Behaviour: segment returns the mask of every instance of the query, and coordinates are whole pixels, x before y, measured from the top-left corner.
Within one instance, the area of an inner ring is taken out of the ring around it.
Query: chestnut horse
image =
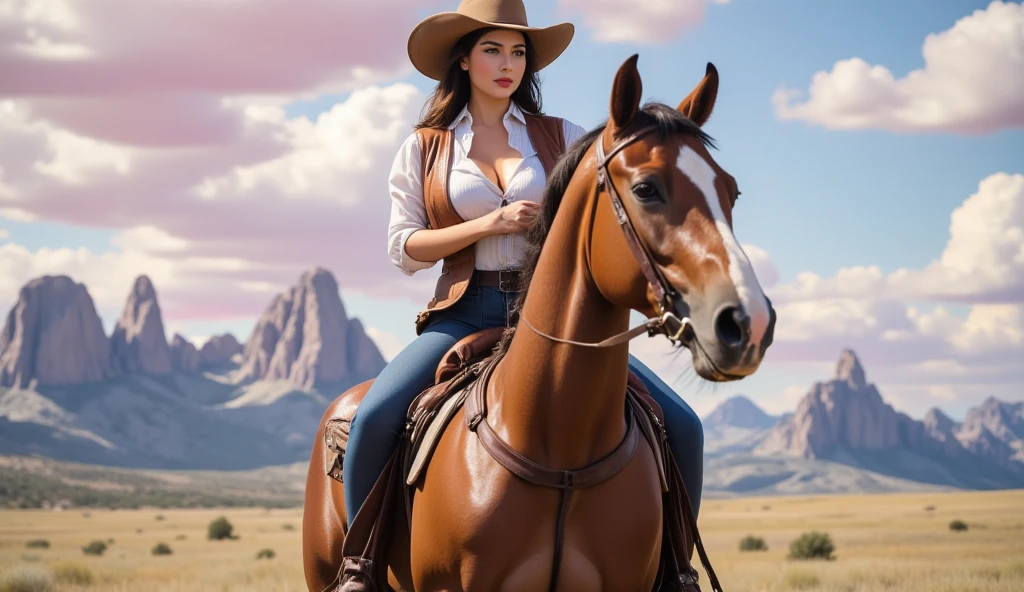
[[[739,193],[735,179],[716,163],[708,150],[712,140],[701,129],[715,106],[719,74],[709,62],[705,76],[677,108],[655,103],[641,107],[641,82],[634,55],[621,66],[612,85],[609,120],[569,148],[548,180],[541,215],[529,235],[534,248],[525,267],[519,322],[500,344],[485,387],[487,415],[483,419],[497,437],[524,458],[550,469],[568,471],[594,464],[616,450],[627,436],[626,394],[629,338],[645,333],[662,333],[691,352],[694,371],[709,381],[736,380],[756,372],[771,341],[776,316],[732,230],[732,211]],[[390,551],[390,585],[407,590],[543,590],[556,585],[563,590],[651,591],[658,571],[662,538],[662,495],[654,452],[642,441],[620,472],[594,486],[575,490],[563,509],[560,490],[528,483],[498,463],[461,409],[448,425],[413,496],[408,541]],[[342,407],[358,404],[348,393],[365,392],[365,383],[338,398],[323,416],[308,474],[303,532],[305,574],[310,591],[323,591],[338,576],[346,522],[342,484],[325,475],[324,422]],[[632,309],[652,320],[629,330]],[[556,549],[554,532],[561,527],[561,546]]]

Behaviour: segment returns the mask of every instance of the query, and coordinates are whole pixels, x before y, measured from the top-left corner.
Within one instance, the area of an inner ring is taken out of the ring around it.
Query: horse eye
[[[643,182],[633,186],[633,192],[636,197],[642,201],[646,201],[658,198],[658,190],[650,183]]]

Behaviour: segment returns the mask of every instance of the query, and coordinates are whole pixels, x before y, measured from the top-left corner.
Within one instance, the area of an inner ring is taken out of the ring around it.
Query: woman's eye
[[[525,51],[521,50],[517,50],[514,54],[520,57],[525,56]]]
[[[641,200],[646,201],[658,198],[658,191],[651,183],[640,183],[633,187],[633,192],[636,197]]]

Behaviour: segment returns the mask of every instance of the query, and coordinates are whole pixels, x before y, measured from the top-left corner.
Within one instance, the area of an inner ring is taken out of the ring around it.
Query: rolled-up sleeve
[[[389,177],[389,186],[392,203],[388,235],[388,250],[392,263],[407,275],[411,275],[420,270],[432,267],[437,262],[424,262],[413,259],[405,251],[406,240],[415,232],[427,228],[428,222],[423,192],[421,164],[421,152],[418,142],[417,136],[414,132],[407,138],[396,155]]]

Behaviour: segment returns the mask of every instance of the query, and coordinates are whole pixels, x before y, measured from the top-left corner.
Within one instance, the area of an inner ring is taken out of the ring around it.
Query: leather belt
[[[503,292],[519,292],[521,272],[520,270],[503,270],[487,271],[478,269],[474,271],[474,279],[479,286],[490,287],[496,287]]]

